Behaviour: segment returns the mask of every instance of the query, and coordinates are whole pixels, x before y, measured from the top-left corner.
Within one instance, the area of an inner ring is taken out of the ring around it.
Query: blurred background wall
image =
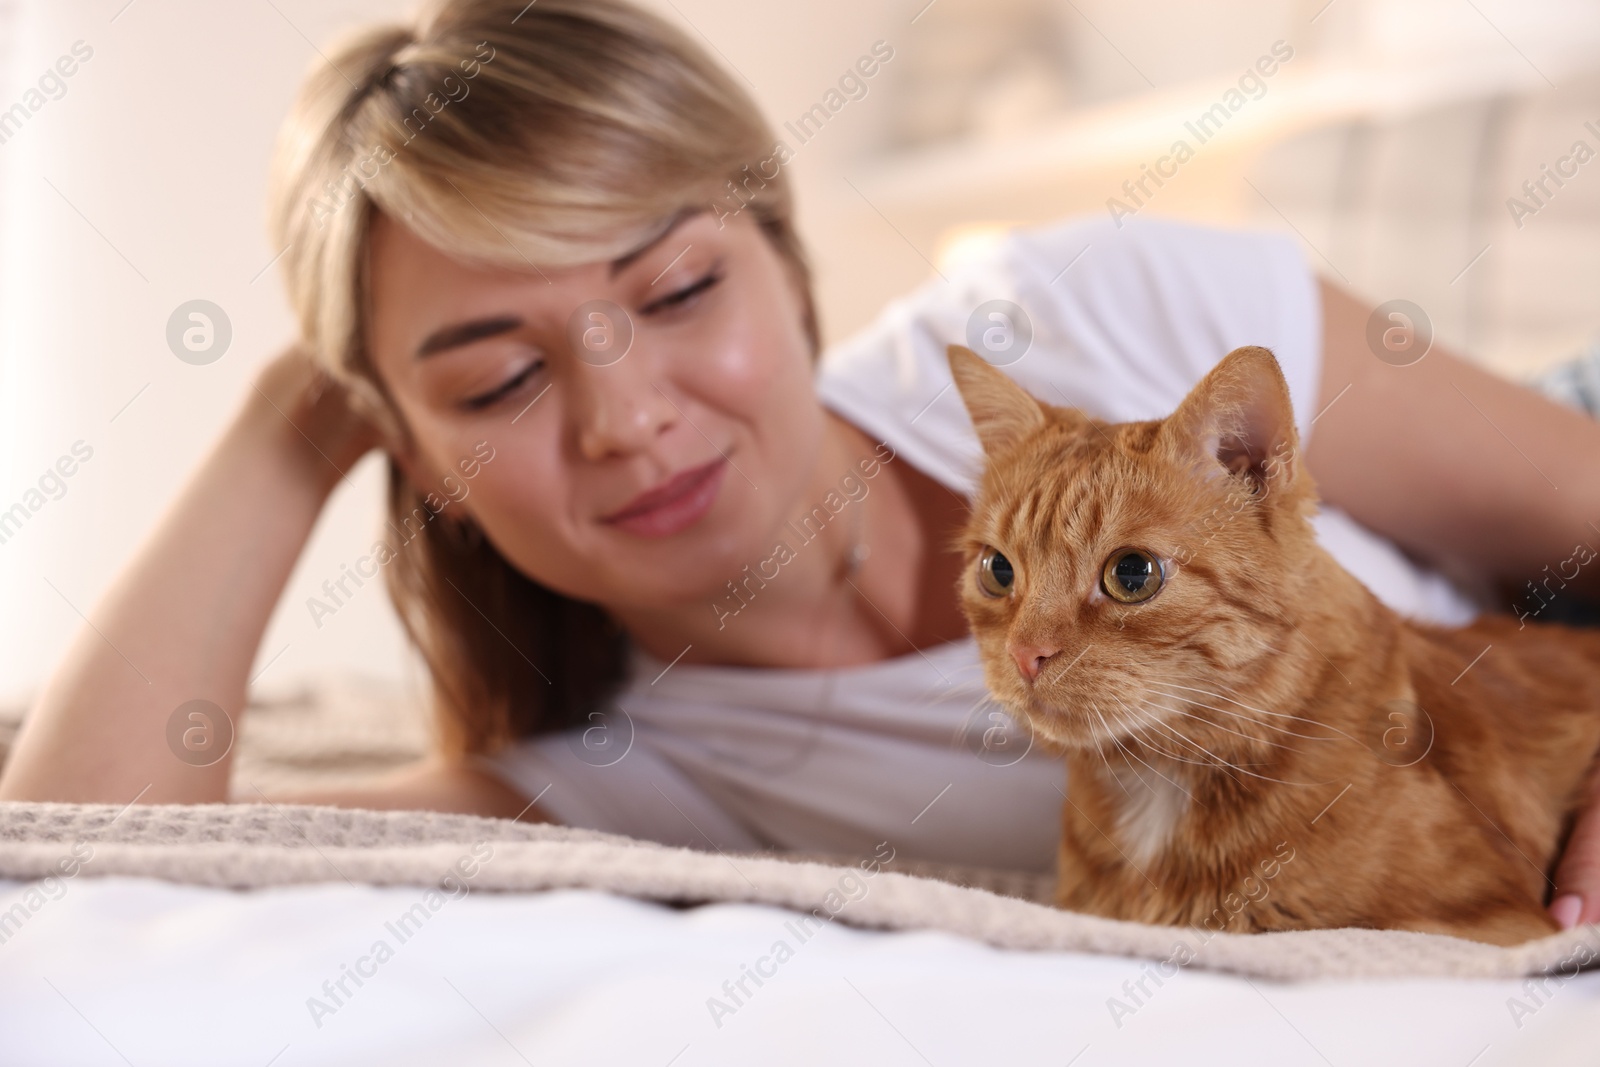
[[[883,40],[895,53],[867,89],[798,149],[793,164],[827,337],[836,340],[868,321],[885,302],[1008,226],[1115,209],[1293,232],[1318,268],[1374,303],[1404,297],[1425,308],[1443,341],[1508,375],[1526,375],[1570,353],[1595,332],[1600,281],[1600,162],[1575,162],[1576,141],[1600,151],[1600,5],[1575,0],[818,0],[805,5],[754,4],[747,0],[646,0],[710,44],[747,84],[779,130],[817,104],[851,64]],[[270,140],[302,73],[339,30],[405,10],[391,0],[0,0],[0,115],[21,101],[28,113],[0,130],[0,508],[9,507],[78,442],[93,454],[0,550],[0,702],[25,702],[232,413],[260,364],[293,336],[262,220]],[[369,545],[379,524],[380,462],[371,457],[335,496],[293,578],[256,659],[257,693],[291,690],[336,673],[414,693],[419,678],[382,591],[373,584],[318,630],[305,600]],[[220,305],[234,331],[224,357],[201,367],[178,361],[165,343],[168,316],[194,298]],[[1245,83],[1244,102],[1203,142],[1186,130],[1276,49],[1273,74]],[[1158,165],[1172,175],[1133,198],[1124,188]],[[65,56],[75,73],[29,96]],[[1160,162],[1181,137],[1195,149],[1182,164]],[[1530,201],[1546,166],[1570,172]]]

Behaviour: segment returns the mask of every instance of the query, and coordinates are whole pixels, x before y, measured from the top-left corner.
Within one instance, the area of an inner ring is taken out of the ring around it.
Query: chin
[[[1073,749],[1093,748],[1110,742],[1092,715],[1081,713],[1077,704],[1058,697],[1042,697],[1038,694],[1008,687],[1002,691],[991,687],[991,691],[1010,716],[1020,725],[1026,725],[1037,741],[1058,752]]]
[[[771,546],[759,549],[758,542],[746,537],[730,536],[726,528],[718,529],[709,526],[699,537],[689,530],[676,544],[638,554],[613,582],[625,592],[626,602],[668,609],[699,605],[710,615],[738,614],[744,607],[771,596],[771,590],[788,579],[786,567],[771,559]]]
[[[1147,711],[1134,712],[1107,694],[1114,690],[1078,688],[1047,691],[1011,689],[1002,701],[1015,717],[1028,723],[1037,737],[1062,750],[1070,749],[1091,750],[1133,739],[1136,731],[1155,720]]]

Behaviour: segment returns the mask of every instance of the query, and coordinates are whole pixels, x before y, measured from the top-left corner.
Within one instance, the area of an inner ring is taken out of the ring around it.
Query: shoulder
[[[1303,264],[1304,258],[1294,240],[1283,233],[1155,217],[1142,217],[1117,220],[1097,215],[1071,217],[1046,225],[1014,229],[995,247],[1018,262],[1025,257],[1038,257],[1042,261],[1029,265],[1034,271],[1053,271],[1052,280],[1072,274],[1075,261],[1092,253],[1105,269],[1129,268],[1140,265],[1186,269],[1203,260],[1221,266],[1229,273],[1279,267],[1288,262]]]
[[[872,325],[827,351],[817,381],[824,404],[908,455],[914,464],[955,489],[967,486],[976,452],[964,411],[953,393],[943,350],[950,343],[966,344],[1000,366],[1039,398],[1115,421],[1164,417],[1224,354],[1241,345],[1263,345],[1278,355],[1303,430],[1310,416],[1320,371],[1320,306],[1314,274],[1296,242],[1285,235],[1142,217],[1119,222],[1093,215],[1011,232],[986,249],[887,305]]]

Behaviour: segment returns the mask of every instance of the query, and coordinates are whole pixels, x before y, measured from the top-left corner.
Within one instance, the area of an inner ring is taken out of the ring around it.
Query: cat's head
[[[1166,419],[1114,424],[1095,421],[1076,409],[1042,403],[972,351],[952,344],[948,351],[952,371],[987,458],[963,544],[971,562],[961,578],[960,599],[981,651],[987,685],[996,698],[1060,747],[1101,746],[1121,737],[1146,735],[1185,706],[1181,694],[1238,686],[1266,664],[1285,631],[1296,580],[1318,550],[1308,518],[1316,508],[1315,489],[1300,457],[1289,391],[1274,356],[1264,348],[1245,346],[1226,355]]]

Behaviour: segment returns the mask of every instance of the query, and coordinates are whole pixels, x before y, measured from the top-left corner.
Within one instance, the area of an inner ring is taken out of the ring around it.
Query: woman
[[[373,30],[348,43],[309,77],[275,155],[272,225],[304,340],[272,363],[171,513],[107,597],[32,711],[0,784],[3,798],[203,803],[227,798],[229,760],[193,767],[168,748],[172,709],[199,697],[239,713],[262,630],[325,499],[348,467],[375,445],[390,456],[389,544],[376,553],[388,588],[434,675],[440,751],[379,786],[281,799],[548,819],[703,847],[853,850],[889,838],[905,855],[1044,870],[1053,861],[1061,767],[987,710],[954,589],[968,562],[951,550],[978,451],[941,359],[946,341],[969,340],[1038,394],[1113,419],[1161,417],[1233,345],[1271,345],[1289,377],[1308,463],[1329,505],[1317,528],[1326,545],[1391,604],[1421,617],[1461,621],[1475,608],[1456,586],[1515,586],[1566,554],[1600,510],[1600,425],[1437,350],[1405,368],[1375,358],[1365,339],[1370,310],[1315,276],[1287,239],[1152,222],[1080,222],[1014,235],[993,256],[911,294],[817,368],[818,327],[776,140],[742,90],[682,33],[618,0],[445,0],[410,27]],[[1594,829],[1585,825],[1562,870],[1561,918],[1600,916]]]

